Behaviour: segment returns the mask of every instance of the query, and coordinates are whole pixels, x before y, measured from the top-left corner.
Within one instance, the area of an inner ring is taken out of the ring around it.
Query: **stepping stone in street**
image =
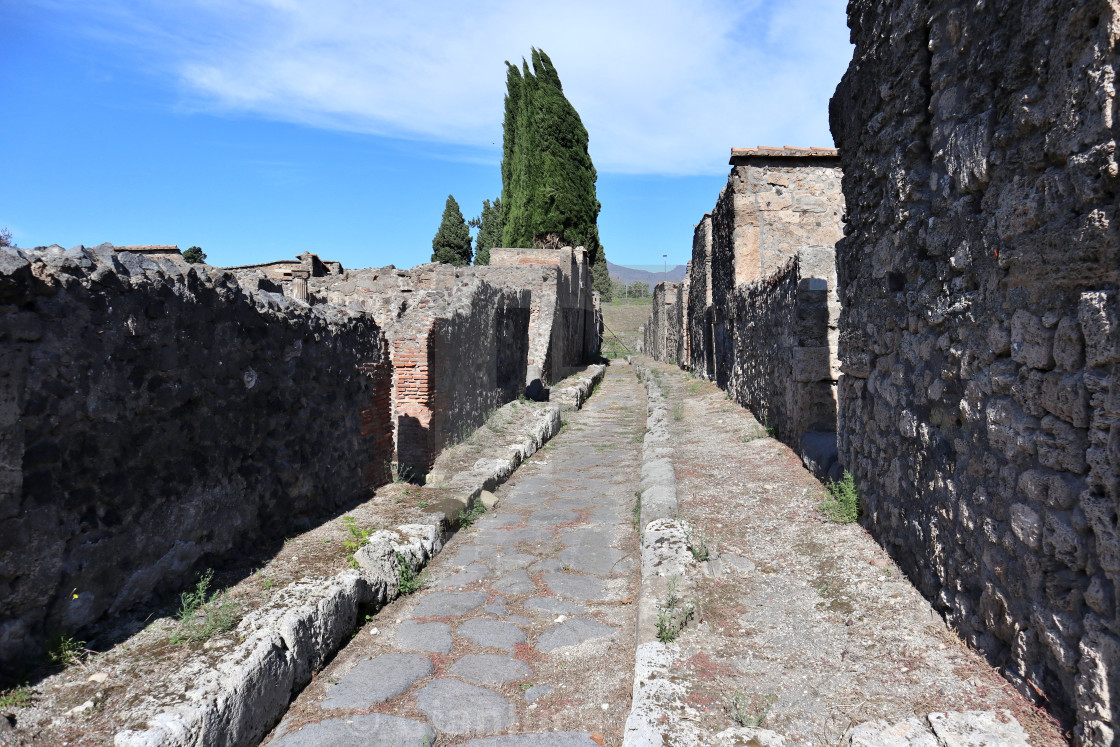
[[[453,643],[449,625],[436,622],[428,623],[419,623],[411,621],[404,621],[397,629],[396,638],[401,647],[407,649],[437,653],[450,653]]]
[[[599,528],[586,527],[575,529],[571,529],[563,533],[560,539],[561,544],[568,546],[589,546],[610,547],[613,543],[612,534],[607,530]]]
[[[326,708],[367,708],[373,704],[385,702],[403,693],[417,681],[432,674],[434,670],[431,660],[426,656],[418,654],[387,654],[361,662],[329,689],[328,697],[321,705]]]
[[[583,546],[566,548],[559,555],[559,559],[565,564],[576,570],[600,576],[610,575],[612,568],[626,554],[622,551],[611,547]]]
[[[548,557],[530,566],[529,571],[534,573],[538,573],[548,571],[557,571],[562,569],[565,564],[555,557]]]
[[[568,732],[563,733],[551,732],[544,734],[529,734],[509,735],[476,739],[463,743],[460,747],[587,747],[591,745],[599,745],[600,743],[592,739],[590,734],[586,733]]]
[[[552,527],[567,523],[574,523],[580,521],[580,517],[575,513],[569,510],[559,509],[546,509],[533,512],[528,519],[529,525]]]
[[[495,582],[491,585],[494,590],[504,594],[514,594],[518,595],[531,593],[536,590],[536,586],[526,570],[518,570],[510,573]]]
[[[535,647],[539,652],[548,653],[558,649],[579,644],[592,639],[605,637],[618,633],[617,629],[588,618],[572,618],[550,628],[541,635]]]
[[[444,592],[427,593],[411,614],[413,618],[442,617],[456,616],[470,612],[484,604],[489,600],[489,595],[484,592]]]
[[[529,688],[525,693],[525,697],[526,701],[531,703],[534,702],[540,698],[546,696],[552,692],[554,688],[552,686],[544,685],[537,685]]]
[[[552,533],[551,529],[535,527],[512,529],[488,529],[479,531],[475,539],[477,543],[504,547],[508,547],[521,543],[534,543],[543,541],[550,537]]]
[[[471,544],[460,547],[454,556],[449,562],[457,566],[464,567],[479,561],[484,561],[491,556],[494,552],[493,548],[485,546]]]
[[[384,714],[372,714],[325,720],[311,724],[296,732],[287,734],[269,744],[275,747],[319,747],[326,744],[335,747],[428,747],[436,741],[436,731],[431,725],[412,720]]]
[[[560,573],[544,573],[543,579],[551,591],[558,596],[584,601],[605,599],[607,595],[604,583],[600,579],[587,575]]]
[[[513,650],[514,646],[527,640],[526,634],[516,625],[506,622],[482,618],[470,619],[460,626],[456,632],[481,646],[508,650]]]
[[[555,614],[572,614],[586,611],[587,607],[572,602],[554,597],[534,597],[525,601],[524,607],[546,613]]]
[[[456,588],[466,586],[491,576],[491,570],[485,565],[476,562],[468,565],[455,574],[436,583],[433,588]]]
[[[450,735],[478,733],[492,733],[508,729],[516,721],[516,710],[512,703],[494,691],[453,680],[439,679],[424,686],[416,695],[417,708],[428,717],[437,730]]]
[[[511,681],[528,678],[533,672],[525,662],[510,656],[490,654],[470,654],[461,658],[447,671],[450,674],[478,685],[499,686]]]
[[[593,508],[595,505],[595,500],[590,496],[586,498],[567,497],[560,499],[556,499],[549,501],[547,505],[551,508],[555,509],[576,510],[588,508]]]
[[[493,554],[485,561],[489,567],[499,573],[524,568],[537,560],[536,556],[518,552],[509,552],[500,554]]]

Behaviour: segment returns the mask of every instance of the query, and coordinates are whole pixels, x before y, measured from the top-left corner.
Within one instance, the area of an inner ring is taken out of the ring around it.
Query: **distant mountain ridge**
[[[664,281],[679,283],[685,278],[686,265],[678,265],[671,268],[666,272],[652,272],[645,270],[613,264],[608,259],[607,266],[609,276],[628,285],[636,281],[648,283],[652,291],[654,284]]]

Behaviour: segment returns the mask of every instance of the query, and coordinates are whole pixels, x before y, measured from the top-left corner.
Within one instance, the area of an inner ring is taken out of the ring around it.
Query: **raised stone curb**
[[[359,568],[342,572],[332,577],[303,579],[279,591],[269,604],[247,615],[232,634],[242,642],[211,666],[199,659],[182,665],[179,671],[195,670],[192,687],[184,695],[182,705],[162,710],[148,720],[148,729],[120,731],[114,738],[115,747],[197,747],[255,744],[286,710],[293,695],[306,686],[314,673],[341,647],[358,626],[361,612],[396,600],[402,559],[417,574],[441,550],[447,535],[459,527],[459,511],[471,508],[484,492],[493,490],[561,429],[561,411],[581,407],[605,373],[605,367],[597,364],[575,379],[573,386],[552,390],[561,400],[542,408],[519,441],[507,447],[507,456],[478,460],[469,471],[457,474],[448,482],[454,506],[445,505],[431,514],[431,523],[405,525],[372,533],[367,543],[354,554]]]
[[[647,428],[643,445],[640,518],[642,565],[642,582],[638,602],[636,629],[636,655],[632,707],[627,719],[623,741],[624,747],[658,747],[663,744],[661,725],[657,722],[664,713],[657,704],[672,701],[676,686],[668,680],[669,666],[675,657],[676,644],[657,641],[658,600],[664,595],[669,578],[678,577],[680,583],[686,583],[689,564],[695,564],[688,549],[687,537],[682,524],[677,519],[676,480],[671,458],[673,450],[669,445],[668,410],[662,390],[645,363],[636,357],[628,359],[643,382],[647,393]]]

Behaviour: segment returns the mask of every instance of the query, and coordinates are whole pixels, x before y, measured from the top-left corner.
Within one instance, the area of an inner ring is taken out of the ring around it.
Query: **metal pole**
[[[667,254],[663,254],[664,266],[663,272],[666,276],[665,280],[667,280]]]

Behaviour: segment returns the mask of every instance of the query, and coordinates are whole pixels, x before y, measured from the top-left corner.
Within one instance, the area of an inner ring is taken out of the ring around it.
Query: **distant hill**
[[[678,265],[669,269],[668,272],[652,272],[645,270],[612,264],[608,259],[607,266],[609,275],[612,279],[616,279],[628,285],[636,281],[640,281],[649,284],[651,291],[655,284],[663,281],[680,282],[685,278],[686,265]]]

